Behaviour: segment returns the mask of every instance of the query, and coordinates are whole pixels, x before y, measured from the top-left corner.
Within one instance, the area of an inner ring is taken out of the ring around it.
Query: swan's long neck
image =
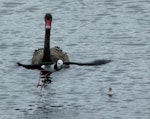
[[[45,19],[45,40],[44,45],[43,58],[42,62],[53,62],[51,60],[50,47],[50,34],[51,28],[52,16],[50,14],[46,14]]]

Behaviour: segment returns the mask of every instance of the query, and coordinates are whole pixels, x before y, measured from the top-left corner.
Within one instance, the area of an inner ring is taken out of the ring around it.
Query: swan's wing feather
[[[29,65],[25,64],[22,64],[18,62],[18,64],[17,62],[18,66],[21,66],[27,69],[42,69],[41,66],[41,64],[33,64]]]
[[[110,62],[111,62],[111,60],[107,60],[103,59],[104,60],[95,60],[91,62],[82,63],[74,62],[64,62],[64,64],[69,65],[77,65],[84,66],[88,66],[101,65],[106,64]]]

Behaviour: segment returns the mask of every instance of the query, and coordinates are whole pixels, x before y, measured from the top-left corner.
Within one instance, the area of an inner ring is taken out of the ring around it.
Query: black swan
[[[63,52],[59,47],[56,47],[50,48],[50,35],[51,31],[52,15],[49,13],[48,12],[45,16],[45,35],[44,48],[41,48],[34,51],[32,59],[32,64],[38,64],[42,62],[49,62],[54,63],[58,60],[61,59],[63,62],[68,61],[69,61],[69,57],[68,57],[67,53]],[[69,67],[69,65],[64,65],[64,67]]]
[[[46,70],[44,71],[51,73],[60,70],[65,67],[69,67],[69,65],[73,65],[86,66],[91,66],[107,64],[108,63],[112,61],[110,60],[104,60],[106,59],[99,60],[95,60],[91,62],[80,63],[78,62],[70,62],[67,54],[62,51],[59,47],[55,47],[50,49],[50,33],[51,29],[52,15],[50,14],[46,14],[45,17],[45,36],[44,49],[42,48],[34,51],[32,59],[32,64],[29,65],[25,64],[17,63],[18,65],[28,69],[33,69]]]

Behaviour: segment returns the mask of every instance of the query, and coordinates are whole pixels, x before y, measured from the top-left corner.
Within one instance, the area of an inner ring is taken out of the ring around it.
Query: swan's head
[[[52,15],[50,13],[46,13],[45,17],[45,21],[48,20],[52,20]]]
[[[58,69],[62,69],[63,67],[63,61],[62,60],[58,60],[57,63],[57,67]]]
[[[45,25],[46,29],[50,29],[51,28],[52,16],[50,13],[47,13],[45,16]]]

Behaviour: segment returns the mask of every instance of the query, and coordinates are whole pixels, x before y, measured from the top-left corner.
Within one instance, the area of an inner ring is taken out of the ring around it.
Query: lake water
[[[1,0],[0,3],[0,64],[0,74],[1,78],[0,83],[0,118],[3,119],[92,119],[150,119],[150,0],[75,0],[65,0],[61,1],[51,0]],[[43,47],[44,33],[44,18],[45,14],[50,12],[53,16],[51,35],[51,47],[56,46],[60,46],[69,56],[71,61],[77,61],[81,62],[90,61],[97,59],[110,59],[114,61],[106,65],[100,66],[88,67],[72,66],[68,69],[64,69],[58,72],[52,74],[52,83],[40,92],[40,89],[36,87],[39,75],[39,71],[33,70],[27,70],[20,67],[17,67],[16,62],[26,63],[30,64],[31,62],[32,54],[34,50]],[[113,95],[111,98],[107,96],[108,88],[112,86]]]

